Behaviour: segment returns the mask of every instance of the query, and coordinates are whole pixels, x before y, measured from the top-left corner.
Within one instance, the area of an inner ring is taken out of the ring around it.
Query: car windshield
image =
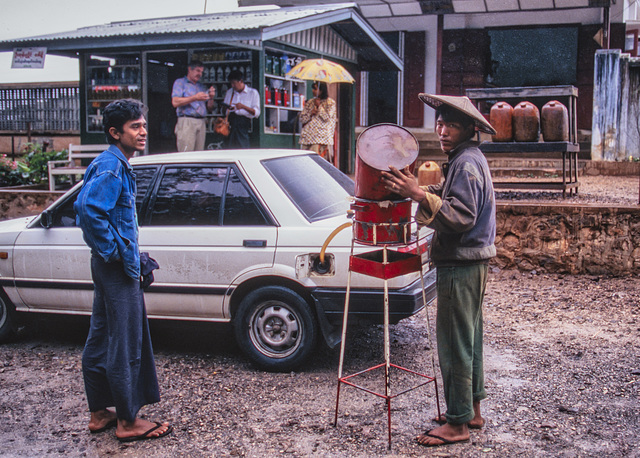
[[[265,167],[274,179],[308,221],[312,222],[336,216],[345,215],[349,207],[349,197],[354,195],[354,183],[351,179],[318,155],[312,155],[284,157],[262,161]]]

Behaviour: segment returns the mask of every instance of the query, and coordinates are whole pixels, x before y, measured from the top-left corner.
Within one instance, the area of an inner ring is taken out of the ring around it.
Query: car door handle
[[[266,247],[267,245],[267,241],[265,240],[244,240],[243,242],[243,246],[246,247]]]

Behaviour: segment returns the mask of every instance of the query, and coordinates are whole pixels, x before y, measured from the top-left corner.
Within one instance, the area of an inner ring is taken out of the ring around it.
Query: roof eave
[[[367,21],[362,18],[353,8],[348,8],[315,15],[307,18],[299,19],[274,26],[267,27],[262,30],[262,39],[265,41],[275,39],[281,36],[309,29],[351,20],[361,29],[368,38],[394,66],[400,71],[404,70],[404,65],[402,60],[381,38],[370,25]],[[340,34],[346,41],[353,45],[353,38],[348,34]]]

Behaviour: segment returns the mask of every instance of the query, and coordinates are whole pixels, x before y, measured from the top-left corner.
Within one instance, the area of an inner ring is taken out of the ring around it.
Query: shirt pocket
[[[122,192],[116,204],[117,226],[119,234],[127,241],[125,243],[135,240],[136,235],[135,197],[132,193]]]

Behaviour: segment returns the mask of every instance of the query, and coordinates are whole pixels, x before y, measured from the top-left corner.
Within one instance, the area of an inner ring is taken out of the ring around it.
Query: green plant
[[[67,150],[57,151],[42,151],[42,146],[29,143],[26,146],[28,152],[25,158],[25,161],[28,168],[28,182],[35,184],[39,184],[48,179],[48,162],[55,160],[65,160],[68,156]]]
[[[23,185],[29,182],[29,171],[28,167],[24,162],[12,160],[5,154],[0,155],[0,187]]]

